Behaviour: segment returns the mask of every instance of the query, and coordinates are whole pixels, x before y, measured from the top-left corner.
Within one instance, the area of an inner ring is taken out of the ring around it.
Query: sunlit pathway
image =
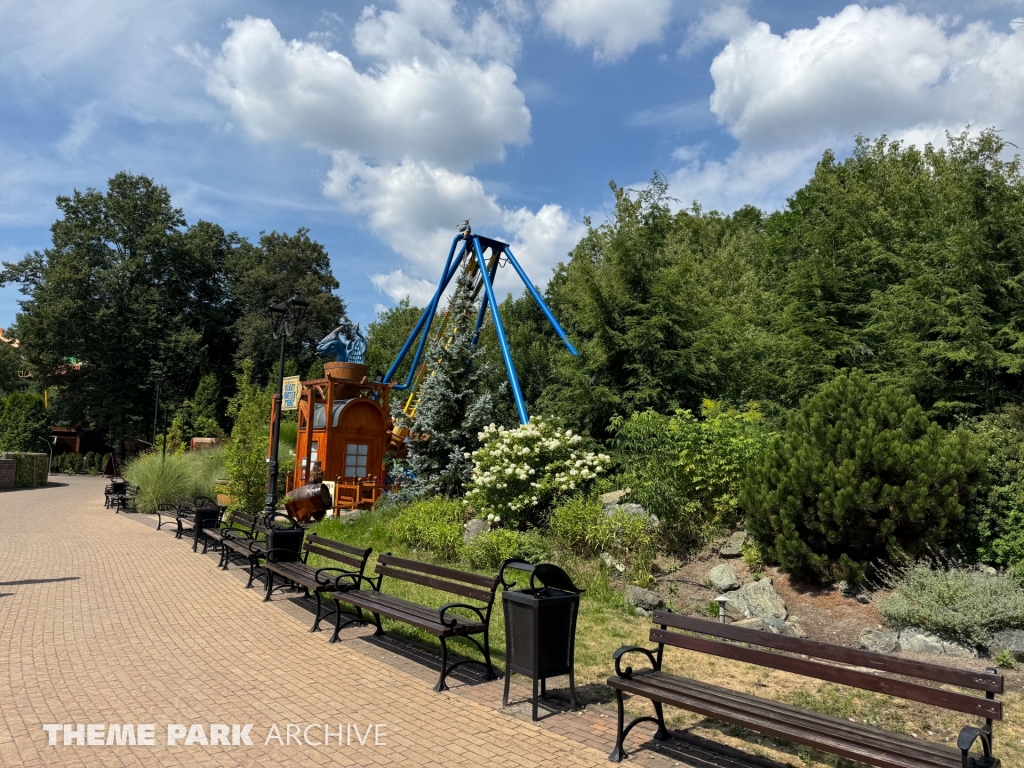
[[[260,591],[248,591],[184,543],[103,507],[101,478],[71,478],[67,487],[0,493],[0,669],[0,764],[7,766],[94,765],[205,765],[572,766],[607,765],[605,754],[452,693],[435,694],[426,682],[344,645],[328,645],[324,634],[308,634],[305,621],[260,601]],[[202,737],[210,739],[210,724],[220,724],[241,726],[237,745],[204,746],[198,728],[192,729],[193,745],[168,746],[168,725],[202,726]],[[110,724],[154,724],[154,746],[106,746]],[[52,730],[56,746],[50,746],[44,724],[97,724],[92,737],[103,745],[64,745],[64,733]],[[325,725],[330,729],[331,745],[323,745]],[[240,735],[249,723],[250,747]],[[343,744],[336,743],[340,723]]]

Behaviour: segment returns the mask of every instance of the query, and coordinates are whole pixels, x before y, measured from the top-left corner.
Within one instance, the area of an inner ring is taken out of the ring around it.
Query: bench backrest
[[[498,582],[498,576],[490,577],[392,556],[388,553],[380,556],[377,562],[376,573],[381,576],[386,576],[430,587],[446,592],[477,600],[489,607],[493,603]]]
[[[979,716],[992,720],[1002,718],[1002,703],[994,700],[994,695],[1004,693],[1004,677],[993,669],[984,672],[956,669],[930,663],[897,658],[886,654],[839,646],[812,640],[777,635],[766,632],[656,610],[652,620],[658,627],[650,629],[650,640],[661,645],[668,645],[753,664]],[[951,691],[914,682],[872,673],[862,668],[985,692],[986,698]],[[668,629],[669,627],[721,639],[713,640]],[[802,658],[773,651],[782,651],[808,657]],[[746,645],[759,646],[770,650],[761,650]]]
[[[305,551],[348,566],[355,572],[362,574],[367,560],[373,548],[361,548],[331,539],[324,538],[315,534],[311,534],[306,537],[303,547]]]
[[[229,524],[231,528],[253,532],[257,522],[257,516],[238,510],[232,512]]]

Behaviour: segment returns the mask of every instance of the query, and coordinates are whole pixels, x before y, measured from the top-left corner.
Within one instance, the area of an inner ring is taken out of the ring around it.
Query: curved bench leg
[[[498,676],[493,668],[491,658],[489,646],[489,630],[484,632],[484,654],[486,665],[486,671],[485,680],[494,680],[498,679]]]
[[[377,629],[373,634],[373,636],[382,636],[385,634],[381,623],[381,619],[379,614],[374,613],[373,615]]]
[[[266,575],[266,592],[264,597],[263,602],[266,602],[270,600],[273,589],[274,573],[268,569]]]
[[[320,631],[322,600],[321,595],[319,591],[315,591],[316,603],[316,616],[310,632],[316,632]],[[306,596],[308,597],[308,588]]]
[[[616,689],[617,711],[617,731],[615,747],[609,756],[609,760],[617,763],[622,761],[626,755],[623,746],[625,736],[624,729],[624,705],[622,692]]]
[[[445,683],[445,679],[448,671],[447,669],[448,653],[446,638],[442,637],[440,639],[442,650],[442,654],[441,671],[438,683],[433,689],[437,692],[441,692],[448,689]]]
[[[652,702],[657,715],[658,725],[658,729],[653,736],[653,739],[660,741],[666,741],[670,739],[670,735],[664,721],[663,706],[661,702],[655,702]]]
[[[251,589],[255,576],[256,561],[251,559],[250,560],[250,573],[246,588],[247,589]]]
[[[335,629],[329,641],[331,643],[338,643],[340,631],[342,627],[341,618],[340,601],[334,599],[335,609]]]

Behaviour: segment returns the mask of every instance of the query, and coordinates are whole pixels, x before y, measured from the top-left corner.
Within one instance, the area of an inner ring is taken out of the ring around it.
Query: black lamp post
[[[285,358],[285,347],[287,338],[293,334],[304,312],[310,304],[297,294],[282,304],[275,302],[270,305],[268,312],[271,319],[274,339],[280,339],[280,352],[277,387],[273,403],[273,419],[270,448],[271,452],[268,464],[268,485],[264,513],[269,514],[275,512],[277,500],[277,484],[279,443]]]
[[[154,368],[151,374],[151,377],[155,384],[156,400],[154,415],[153,437],[152,444],[155,447],[158,425],[158,418],[159,414],[161,386],[164,379],[164,375],[161,368]]]

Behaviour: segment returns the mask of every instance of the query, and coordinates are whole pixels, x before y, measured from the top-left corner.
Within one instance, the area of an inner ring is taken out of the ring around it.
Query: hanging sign
[[[301,392],[300,380],[299,376],[284,377],[283,384],[282,411],[297,410]]]

